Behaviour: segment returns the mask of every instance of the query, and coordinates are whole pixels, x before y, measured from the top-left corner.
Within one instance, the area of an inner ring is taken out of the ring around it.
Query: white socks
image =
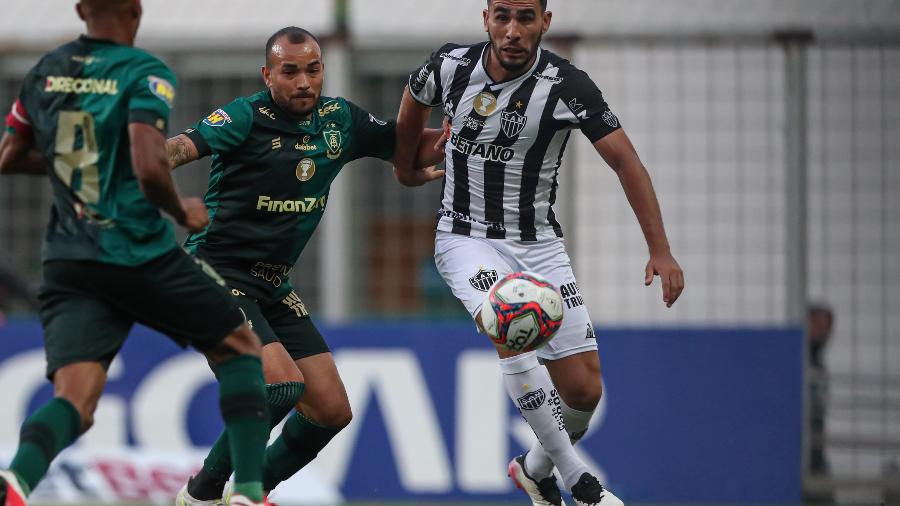
[[[525,466],[530,476],[538,480],[545,478],[551,475],[554,466],[553,462],[544,450],[539,441],[535,441],[528,453],[526,455]],[[574,445],[586,432],[593,413],[576,410],[566,405],[563,400],[561,403],[564,420],[572,444]]]
[[[554,387],[547,371],[544,367],[540,368],[535,351],[500,360],[500,365],[507,391],[517,408],[536,435],[546,455],[559,470],[566,489],[570,489],[588,469],[577,455],[570,441],[563,416],[564,411],[562,401]]]

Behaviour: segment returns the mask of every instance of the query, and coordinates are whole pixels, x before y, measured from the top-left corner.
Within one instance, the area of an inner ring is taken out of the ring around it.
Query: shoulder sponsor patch
[[[158,98],[162,100],[170,109],[173,105],[175,96],[175,90],[171,83],[164,79],[153,75],[147,77],[150,91]]]
[[[222,109],[217,109],[203,120],[203,124],[213,127],[219,127],[232,122],[232,120],[228,114]]]
[[[461,66],[469,66],[471,63],[471,59],[463,57],[458,57],[445,52],[440,55],[441,58],[451,60],[457,62]]]

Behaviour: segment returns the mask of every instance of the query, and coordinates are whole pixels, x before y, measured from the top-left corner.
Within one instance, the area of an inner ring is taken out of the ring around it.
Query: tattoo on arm
[[[170,171],[178,167],[199,158],[196,148],[187,136],[181,134],[168,140],[166,144],[167,157],[169,161]]]

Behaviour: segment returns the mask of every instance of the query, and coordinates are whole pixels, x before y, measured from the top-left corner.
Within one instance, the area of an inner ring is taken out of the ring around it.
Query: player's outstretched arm
[[[207,212],[202,200],[195,198],[183,199],[179,196],[172,178],[166,148],[166,138],[158,129],[146,124],[134,122],[128,126],[131,148],[131,158],[135,174],[146,197],[149,201],[173,217],[177,223],[191,232],[198,232],[203,230],[209,222]]]
[[[174,170],[180,166],[199,159],[199,153],[193,141],[186,134],[180,134],[171,138],[166,141],[166,151],[169,164],[170,170]]]
[[[397,126],[396,147],[393,162],[395,176],[400,183],[406,186],[420,186],[435,178],[433,173],[417,170],[418,155],[421,150],[420,143],[422,139],[425,125],[431,112],[431,108],[415,100],[411,95],[407,87],[404,91],[399,112],[397,118]],[[426,144],[423,149],[433,149]]]
[[[639,158],[630,140],[623,130],[619,129],[595,142],[593,146],[618,176],[628,200],[639,222],[648,245],[650,257],[645,274],[645,285],[651,285],[654,275],[660,275],[663,292],[663,302],[670,308],[682,293],[684,286],[684,278],[682,270],[672,255],[664,227],[659,204],[649,175]]]
[[[443,161],[445,157],[445,152],[444,148],[447,137],[443,129],[425,129],[419,143],[417,151],[415,166],[417,169],[421,169],[432,166]]]
[[[46,164],[43,157],[34,145],[33,140],[27,139],[16,133],[12,133],[6,132],[0,142],[0,174],[13,174],[46,175]]]

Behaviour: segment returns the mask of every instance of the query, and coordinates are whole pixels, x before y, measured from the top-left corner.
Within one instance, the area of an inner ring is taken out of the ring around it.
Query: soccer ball
[[[537,274],[526,272],[515,272],[506,276],[492,286],[480,312],[484,330],[498,349],[515,352],[527,352],[537,349],[550,341],[562,325],[563,313],[563,302],[559,292],[554,285]]]

